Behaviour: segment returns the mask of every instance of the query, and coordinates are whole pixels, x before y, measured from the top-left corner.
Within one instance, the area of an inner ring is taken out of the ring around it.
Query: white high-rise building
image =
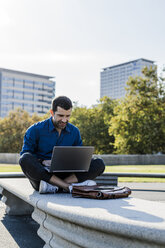
[[[104,68],[103,69],[100,74],[101,74],[100,85],[100,98],[104,97],[102,96],[107,96],[113,99],[116,99],[124,97],[126,92],[125,87],[127,86],[126,83],[127,82],[129,77],[132,76],[132,77],[137,76],[142,76],[142,70],[145,66],[150,67],[150,66],[154,66],[154,61],[149,60],[141,58],[139,59],[128,62],[112,66]]]
[[[5,117],[9,111],[19,107],[27,111],[31,115],[35,113],[42,115],[48,112],[51,107],[51,102],[55,95],[55,84],[54,77],[18,71],[0,68],[0,117]]]

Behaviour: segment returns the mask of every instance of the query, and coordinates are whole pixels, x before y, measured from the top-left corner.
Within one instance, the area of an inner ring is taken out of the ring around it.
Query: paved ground
[[[44,242],[41,240],[37,234],[37,229],[38,231],[39,225],[34,221],[33,221],[31,217],[27,216],[17,217],[19,216],[9,216],[5,214],[5,205],[0,200],[0,247],[3,248],[41,248],[44,246]]]
[[[9,216],[5,214],[5,205],[0,200],[0,247],[11,248],[41,248],[44,246],[44,242],[38,237],[37,232],[39,226],[31,217],[25,216],[21,217],[13,216]],[[119,186],[127,186],[131,188],[132,190],[132,195],[130,196],[134,197],[149,200],[163,202],[165,202],[165,183],[119,183]]]
[[[127,187],[131,188],[132,192],[131,196],[142,199],[154,201],[165,202],[165,183],[119,183],[119,186],[129,186]]]

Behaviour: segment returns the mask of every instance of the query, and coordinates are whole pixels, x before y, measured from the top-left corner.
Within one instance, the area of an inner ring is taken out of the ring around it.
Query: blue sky
[[[0,12],[0,67],[53,76],[56,78],[56,95],[67,95],[74,101],[78,101],[79,105],[84,105],[89,106],[96,103],[99,98],[100,90],[100,72],[102,68],[140,58],[144,58],[154,60],[161,69],[165,63],[165,34],[164,30],[165,24],[165,0],[13,0],[0,0],[1,7]]]

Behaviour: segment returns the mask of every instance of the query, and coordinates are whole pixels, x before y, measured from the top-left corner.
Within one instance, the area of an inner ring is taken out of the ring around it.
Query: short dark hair
[[[55,111],[56,113],[57,109],[58,106],[66,110],[70,109],[71,107],[72,109],[72,102],[68,97],[64,96],[57,96],[59,97],[55,97],[52,101],[52,109],[54,113]]]

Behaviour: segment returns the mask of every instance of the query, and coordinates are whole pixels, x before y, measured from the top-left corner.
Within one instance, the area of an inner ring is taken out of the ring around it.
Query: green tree
[[[152,67],[148,68],[146,67],[142,70],[144,77],[140,77],[130,78],[127,83],[128,87],[126,88],[127,92],[126,96],[114,110],[114,117],[111,119],[110,124],[109,132],[115,136],[115,145],[118,153],[129,154],[148,154],[160,152],[165,153],[165,97],[164,78],[158,78],[157,73],[157,67]]]
[[[114,140],[114,136],[113,135],[109,135],[108,131],[109,125],[109,121],[112,115],[113,115],[114,101],[110,100],[110,99],[106,97],[102,99],[101,99],[97,106],[93,106],[92,108],[80,107],[75,107],[73,110],[71,118],[71,123],[72,123],[77,126],[80,130],[83,142],[84,145],[93,146],[95,147],[95,153],[99,154],[108,153],[112,153],[114,149],[113,144]]]
[[[16,109],[16,110],[9,112],[8,116],[0,120],[0,152],[9,153],[19,153],[22,147],[24,134],[27,128],[34,123],[42,119],[42,118],[38,116],[35,113],[31,118],[30,116],[27,112],[21,109]]]

